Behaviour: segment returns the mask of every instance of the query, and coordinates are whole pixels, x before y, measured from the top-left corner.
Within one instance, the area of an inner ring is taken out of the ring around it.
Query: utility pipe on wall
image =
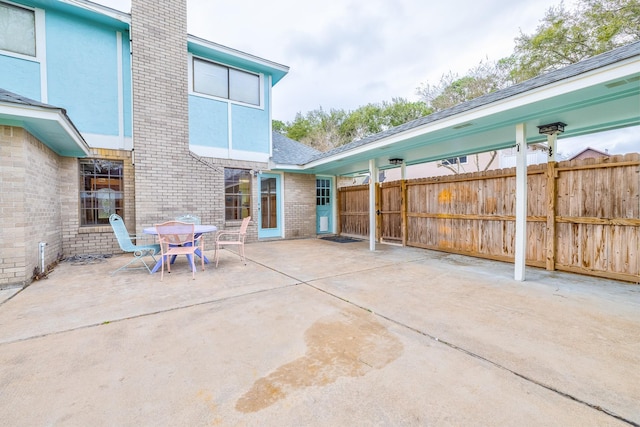
[[[47,244],[46,242],[40,242],[39,245],[40,260],[41,266],[40,273],[43,274],[45,273],[45,248]]]

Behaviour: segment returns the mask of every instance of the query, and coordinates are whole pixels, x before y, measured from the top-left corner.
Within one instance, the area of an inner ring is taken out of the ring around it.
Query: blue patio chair
[[[109,220],[122,251],[130,253],[133,253],[133,259],[123,266],[114,271],[112,275],[119,271],[124,269],[131,264],[139,260],[149,272],[151,275],[151,270],[145,261],[143,257],[150,255],[156,263],[155,255],[160,254],[161,249],[159,244],[138,245],[133,243],[132,237],[129,233],[121,217],[116,214],[111,214]],[[135,269],[136,267],[130,268]]]

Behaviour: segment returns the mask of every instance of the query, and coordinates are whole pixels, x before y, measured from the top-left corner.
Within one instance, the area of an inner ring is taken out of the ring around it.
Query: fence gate
[[[377,222],[379,229],[379,235],[382,242],[395,243],[403,243],[403,223],[402,219],[403,191],[403,186],[401,181],[394,181],[396,182],[384,183],[379,187],[379,217]]]
[[[368,185],[357,185],[359,186],[343,187],[338,189],[338,218],[339,224],[337,228],[340,234],[363,238],[368,238],[369,234],[369,189]]]

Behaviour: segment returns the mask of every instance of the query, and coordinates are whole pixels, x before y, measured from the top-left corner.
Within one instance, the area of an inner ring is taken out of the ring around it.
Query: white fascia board
[[[34,106],[15,104],[0,103],[0,115],[14,116],[18,122],[26,118],[51,122],[56,122],[69,136],[84,153],[86,155],[90,155],[90,148],[75,126],[71,123],[61,109],[45,108]]]
[[[130,14],[123,12],[95,3],[82,0],[60,0],[61,2],[78,7],[94,12],[98,13],[119,21],[126,23],[130,25],[131,23],[131,18]]]
[[[191,35],[188,35],[188,41],[222,53],[261,65],[268,68],[272,68],[288,73],[290,67],[244,52],[225,46]]]
[[[391,136],[341,153],[306,164],[303,169],[308,169],[346,158],[369,151],[382,148],[404,140],[463,124],[484,117],[492,115],[565,94],[614,80],[624,78],[639,71],[640,58],[634,57],[611,65],[552,83],[482,106],[418,127]]]

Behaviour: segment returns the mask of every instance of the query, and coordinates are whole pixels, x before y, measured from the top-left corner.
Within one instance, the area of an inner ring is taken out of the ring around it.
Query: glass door
[[[332,214],[332,182],[331,178],[319,178],[316,179],[316,210],[317,232],[319,234],[333,233]]]
[[[274,174],[263,173],[259,175],[259,186],[260,200],[258,208],[259,212],[259,221],[258,238],[282,237],[280,191],[280,175]]]

